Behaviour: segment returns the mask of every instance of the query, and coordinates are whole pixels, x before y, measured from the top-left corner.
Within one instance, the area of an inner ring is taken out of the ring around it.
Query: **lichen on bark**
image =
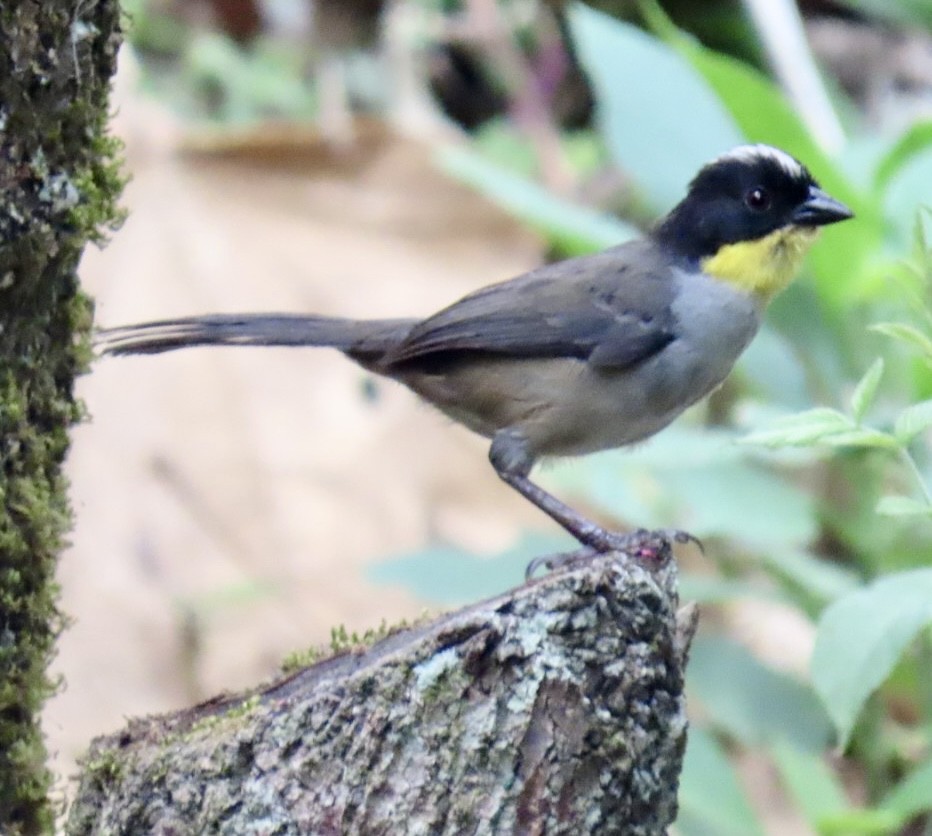
[[[0,824],[2,834],[51,832],[54,815],[47,797],[51,782],[39,720],[42,704],[56,686],[47,673],[56,638],[65,620],[57,604],[56,562],[71,520],[62,465],[69,444],[68,429],[83,413],[73,393],[74,378],[88,365],[92,304],[80,290],[76,269],[86,242],[101,240],[105,230],[119,220],[118,199],[122,184],[117,143],[106,135],[109,87],[120,39],[120,14],[118,0],[23,0],[0,4]]]
[[[624,556],[609,555],[578,565],[492,599],[385,636],[370,647],[357,647],[244,694],[222,696],[175,714],[132,720],[125,729],[92,743],[66,827],[69,836],[106,833],[345,834],[477,834],[526,833],[661,836],[673,821],[686,734],[683,680],[689,641],[696,626],[694,610],[679,611],[673,561],[647,568]]]

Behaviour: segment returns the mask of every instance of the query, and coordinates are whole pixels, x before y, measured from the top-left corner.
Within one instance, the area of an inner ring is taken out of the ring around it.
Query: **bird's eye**
[[[765,189],[761,187],[757,187],[750,190],[745,197],[745,202],[748,207],[753,210],[759,212],[765,211],[771,207],[771,198],[769,192]]]

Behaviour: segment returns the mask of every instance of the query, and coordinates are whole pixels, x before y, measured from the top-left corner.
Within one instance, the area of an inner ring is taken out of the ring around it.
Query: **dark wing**
[[[511,280],[482,289],[415,325],[403,340],[382,359],[386,368],[461,351],[481,351],[519,357],[569,357],[587,361],[595,367],[620,369],[640,363],[660,350],[676,338],[676,320],[671,308],[675,291],[673,269],[649,242],[638,241],[595,254],[546,266]]]

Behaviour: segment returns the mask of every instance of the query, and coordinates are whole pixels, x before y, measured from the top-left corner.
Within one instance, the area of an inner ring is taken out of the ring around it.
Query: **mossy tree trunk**
[[[58,608],[55,569],[70,515],[61,466],[68,447],[68,429],[82,414],[73,394],[74,378],[87,364],[92,305],[79,289],[76,270],[84,245],[117,219],[116,201],[121,185],[113,142],[105,137],[109,87],[121,35],[118,0],[18,0],[0,3],[0,465],[0,831],[4,834],[51,832],[53,815],[47,796],[51,781],[40,726],[40,708],[54,687],[46,670],[64,620]]]
[[[227,695],[176,714],[131,721],[125,730],[95,741],[84,763],[80,786],[68,820],[68,836],[204,833],[338,836],[342,834],[519,834],[661,836],[676,817],[678,780],[687,735],[683,683],[687,649],[696,624],[696,609],[678,611],[673,560],[650,567],[609,555],[554,574],[502,596],[391,634],[377,642],[300,669],[279,681],[240,695]]]

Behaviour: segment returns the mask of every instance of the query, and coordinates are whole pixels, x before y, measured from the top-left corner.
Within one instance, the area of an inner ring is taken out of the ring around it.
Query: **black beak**
[[[853,217],[853,213],[848,207],[831,197],[815,185],[809,187],[809,192],[805,201],[797,207],[792,216],[792,222],[797,225],[804,226],[822,226],[845,220]]]

